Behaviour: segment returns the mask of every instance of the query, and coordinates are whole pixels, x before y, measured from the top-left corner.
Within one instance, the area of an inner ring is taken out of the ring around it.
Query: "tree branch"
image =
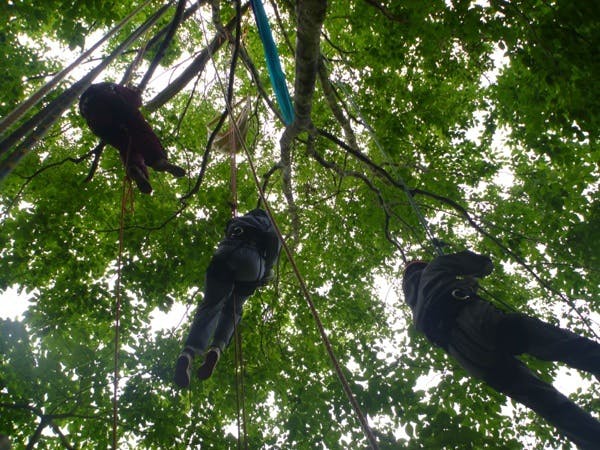
[[[390,221],[392,213],[380,190],[377,188],[367,176],[360,172],[342,169],[340,166],[333,162],[325,160],[316,150],[312,144],[308,144],[307,149],[308,155],[312,157],[325,168],[335,171],[340,177],[348,177],[348,176],[359,179],[375,194],[384,213],[385,217],[385,222],[384,229],[387,240],[396,248],[398,249],[405,264],[407,260],[404,250],[391,234],[389,228]],[[406,222],[400,219],[406,226],[414,232],[414,229]]]
[[[155,111],[170,100],[184,88],[198,73],[202,72],[214,53],[227,41],[227,36],[222,33],[218,33],[209,44],[207,48],[203,49],[200,53],[186,69],[169,85],[146,104],[145,109],[148,111]],[[237,17],[233,17],[225,27],[231,33],[237,22]],[[243,14],[248,10],[249,4],[247,3],[241,7],[241,14]]]
[[[167,49],[171,43],[178,27],[182,21],[185,10],[186,0],[179,0],[176,9],[174,16],[164,39],[161,43],[155,55],[138,87],[142,91],[143,91],[151,78],[154,72],[165,55]]]

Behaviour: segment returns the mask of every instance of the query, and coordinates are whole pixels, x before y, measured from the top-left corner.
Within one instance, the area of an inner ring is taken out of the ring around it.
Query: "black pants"
[[[246,300],[255,291],[258,282],[263,278],[265,269],[265,261],[254,246],[239,241],[220,245],[212,258],[206,273],[204,298],[198,307],[188,336],[184,345],[197,354],[202,354],[210,347],[214,346],[222,350],[229,345],[235,328],[240,322],[242,315],[242,307]]]
[[[600,379],[600,344],[571,332],[523,314],[504,313],[482,299],[473,299],[460,312],[451,331],[448,351],[472,376],[482,379],[495,389],[530,408],[549,422],[581,449],[591,450],[600,448],[600,422],[575,404],[549,384],[536,377],[515,355],[526,353],[543,360],[564,362],[570,366],[593,374]]]

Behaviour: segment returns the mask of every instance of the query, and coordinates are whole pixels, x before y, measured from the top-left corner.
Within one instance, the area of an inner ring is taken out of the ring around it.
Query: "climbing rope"
[[[238,295],[233,291],[233,316],[235,347],[235,371],[236,393],[237,417],[238,439],[238,449],[248,449],[247,428],[246,424],[247,420],[245,404],[244,370],[241,335],[237,321],[237,315],[239,299]],[[237,189],[236,132],[229,132],[227,136],[227,142],[229,147],[230,167],[230,189],[231,197],[230,202],[232,219],[236,219],[238,206]],[[231,131],[237,129],[238,125],[231,111],[231,105],[228,105]]]
[[[366,437],[373,450],[378,450],[378,445],[375,436],[368,423],[366,418],[359,405],[342,370],[326,332],[309,290],[303,277],[295,261],[292,251],[284,238],[271,210],[263,190],[250,154],[245,144],[243,147],[261,200],[268,214],[288,259],[291,265],[316,324],[324,345],[345,393],[362,427]]]
[[[409,203],[424,230],[425,234],[432,245],[436,253],[440,256],[444,254],[442,242],[435,237],[428,222],[414,198],[404,179],[395,165],[391,165],[392,169],[397,180],[406,196]],[[365,127],[376,146],[386,161],[390,162],[392,160],[389,154],[385,149],[380,142],[371,126],[364,117],[358,105],[354,102],[353,97],[348,91],[343,84],[334,84],[343,91],[350,104]]]
[[[238,449],[248,450],[247,423],[247,417],[245,405],[244,367],[243,360],[242,345],[241,334],[237,322],[237,318],[236,311],[243,306],[238,305],[239,301],[237,294],[233,293],[234,306],[233,310],[235,349],[235,368],[236,390],[237,417],[238,439]]]
[[[114,347],[113,391],[112,443],[114,450],[117,450],[118,436],[117,430],[118,426],[118,395],[119,373],[119,358],[120,336],[121,294],[122,262],[124,243],[124,218],[127,213],[133,213],[134,192],[131,180],[125,175],[123,182],[120,217],[119,224],[119,244],[117,266],[117,277],[115,289],[116,293],[115,310],[114,337],[115,342]]]

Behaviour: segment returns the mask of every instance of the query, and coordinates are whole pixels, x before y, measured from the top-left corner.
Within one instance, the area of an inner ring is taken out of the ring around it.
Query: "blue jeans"
[[[185,346],[193,350],[194,354],[203,354],[210,347],[217,347],[222,351],[229,345],[235,328],[240,322],[242,315],[242,307],[247,299],[254,291],[265,274],[265,261],[253,245],[239,241],[228,240],[220,244],[212,258],[206,273],[204,299],[198,306]]]
[[[600,344],[571,332],[523,314],[502,312],[486,301],[474,298],[460,312],[451,331],[447,352],[458,361],[470,375],[483,380],[496,390],[527,406],[549,422],[581,449],[598,449],[600,444],[600,423],[549,384],[541,380],[522,362],[514,356],[526,353],[543,360],[563,362],[572,367],[589,372],[600,378]]]

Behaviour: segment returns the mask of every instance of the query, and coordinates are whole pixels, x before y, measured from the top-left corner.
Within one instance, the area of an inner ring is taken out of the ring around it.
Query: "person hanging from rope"
[[[114,83],[104,82],[91,85],[82,95],[79,104],[80,112],[93,133],[118,150],[122,161],[125,167],[127,176],[135,182],[141,192],[148,194],[152,192],[147,166],[151,167],[157,171],[166,171],[176,177],[183,177],[186,173],[184,169],[168,162],[166,152],[159,139],[143,116],[139,109],[142,105],[141,93],[137,90]]]
[[[204,355],[204,361],[197,371],[198,379],[205,380],[211,376],[222,352],[229,344],[235,329],[241,320],[243,305],[256,289],[268,283],[273,277],[273,269],[279,254],[281,245],[272,223],[266,212],[260,209],[254,209],[245,215],[229,220],[225,230],[225,237],[219,244],[213,255],[206,272],[203,302],[199,304],[183,350],[177,359],[174,380],[179,387],[187,387],[190,383],[192,363],[196,355]]]
[[[429,262],[413,261],[405,266],[402,285],[405,301],[411,308],[416,329],[424,334],[429,341],[442,348],[450,355],[472,376],[483,380],[493,388],[530,408],[553,425],[569,439],[582,449],[598,449],[600,444],[600,423],[549,384],[539,379],[515,356],[527,353],[542,360],[563,362],[574,368],[588,372],[600,379],[600,344],[586,338],[521,313],[505,313],[477,295],[478,284],[476,279],[489,275],[494,267],[489,257],[466,251],[440,256]]]

